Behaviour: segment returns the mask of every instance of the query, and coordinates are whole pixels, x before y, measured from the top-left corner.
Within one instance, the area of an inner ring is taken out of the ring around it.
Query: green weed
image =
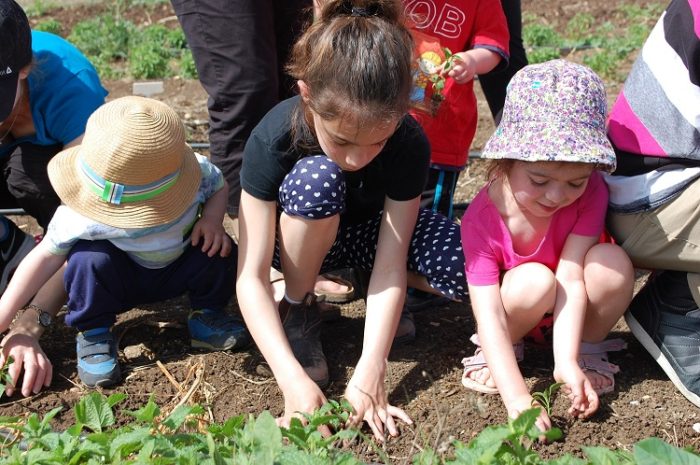
[[[35,30],[52,33],[56,35],[60,35],[62,31],[62,25],[56,20],[51,18],[49,19],[43,20],[37,23],[33,28]]]
[[[121,464],[160,465],[230,465],[237,464],[273,465],[319,464],[358,465],[363,463],[342,447],[343,443],[358,437],[364,441],[372,441],[358,431],[343,429],[351,410],[347,402],[330,401],[312,414],[304,415],[306,423],[295,419],[288,429],[279,428],[269,411],[256,416],[235,415],[221,424],[206,422],[203,407],[182,405],[166,415],[152,399],[138,410],[124,412],[134,420],[127,424],[118,424],[114,410],[125,398],[125,394],[114,394],[108,397],[95,391],[81,398],[74,408],[75,423],[64,431],[55,431],[50,424],[62,408],[55,408],[42,417],[33,413],[24,418],[14,417],[0,417],[0,431],[5,441],[0,443],[0,462],[9,465],[69,464],[74,465]],[[632,452],[615,451],[600,447],[582,447],[586,460],[567,455],[547,461],[540,457],[534,445],[543,438],[553,442],[561,437],[561,431],[555,428],[543,434],[535,425],[540,409],[531,409],[506,424],[487,427],[467,444],[457,441],[452,444],[451,456],[443,456],[428,448],[413,456],[410,462],[416,465],[470,465],[474,464],[541,465],[587,464],[598,465],[658,464],[695,465],[700,463],[700,459],[694,452],[674,447],[656,438],[649,438],[636,443]],[[318,431],[319,425],[329,425],[335,433],[325,439]],[[377,450],[378,454],[387,464],[391,459]]]

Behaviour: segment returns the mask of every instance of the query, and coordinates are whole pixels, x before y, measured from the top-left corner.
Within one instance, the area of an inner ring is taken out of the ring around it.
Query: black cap
[[[20,5],[13,0],[0,0],[0,122],[4,121],[11,113],[14,105],[17,89],[17,84],[20,70],[30,63],[32,59],[31,32],[28,18]]]

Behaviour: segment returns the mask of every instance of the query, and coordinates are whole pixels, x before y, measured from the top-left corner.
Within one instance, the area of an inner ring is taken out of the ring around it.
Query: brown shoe
[[[301,304],[292,304],[283,298],[278,306],[281,320],[290,345],[295,356],[308,375],[319,387],[324,388],[329,384],[328,366],[324,355],[320,338],[321,326],[321,318],[315,294],[307,293]]]

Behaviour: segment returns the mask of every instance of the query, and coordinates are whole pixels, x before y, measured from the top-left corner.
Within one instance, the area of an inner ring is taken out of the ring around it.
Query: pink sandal
[[[461,361],[464,367],[464,371],[462,377],[462,384],[467,388],[474,391],[486,394],[498,394],[498,388],[487,386],[472,379],[467,375],[477,370],[487,366],[487,363],[482,350],[478,336],[475,332],[469,339],[477,348],[473,357],[466,357]],[[517,362],[522,361],[524,356],[524,344],[522,340],[512,345]]]
[[[608,361],[608,352],[613,351],[619,351],[627,348],[627,344],[621,339],[617,338],[603,341],[599,343],[581,343],[577,360],[582,370],[594,371],[611,381],[611,385],[595,390],[598,395],[606,394],[614,391],[615,385],[614,375],[620,371],[619,366]]]

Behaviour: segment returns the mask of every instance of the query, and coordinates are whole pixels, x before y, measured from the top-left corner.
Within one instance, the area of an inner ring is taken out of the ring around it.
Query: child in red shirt
[[[417,59],[412,96],[412,101],[417,108],[411,111],[412,116],[420,122],[431,144],[431,172],[421,205],[452,217],[452,197],[459,173],[466,165],[468,154],[477,126],[477,108],[473,85],[475,75],[484,74],[507,64],[509,56],[508,47],[509,36],[507,24],[500,2],[489,0],[461,0],[448,2],[441,0],[404,0],[406,15],[409,20],[416,44]],[[445,78],[444,87],[440,92],[442,97],[437,105],[431,80],[438,73]],[[456,55],[452,66],[446,66],[444,47]]]

